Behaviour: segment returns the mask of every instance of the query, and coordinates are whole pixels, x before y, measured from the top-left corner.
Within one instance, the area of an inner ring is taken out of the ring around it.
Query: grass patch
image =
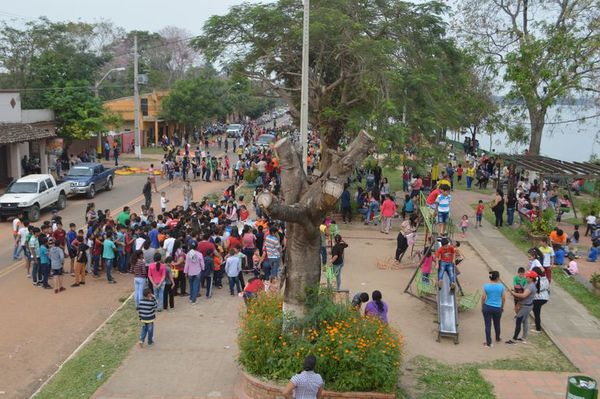
[[[600,320],[600,298],[586,287],[575,279],[567,277],[564,273],[552,273],[553,281],[556,281],[560,287],[569,293],[575,299],[580,303],[594,316]]]
[[[448,365],[423,356],[418,356],[413,359],[413,365],[416,375],[416,389],[418,393],[417,397],[424,399],[462,399],[466,398],[475,399],[494,399],[493,386],[479,373],[477,365],[472,364],[458,365]]]
[[[569,360],[552,342],[545,334],[530,334],[527,341],[535,348],[524,356],[516,358],[500,359],[483,364],[478,368],[508,370],[539,371],[568,372],[579,371]]]
[[[74,357],[64,364],[62,368],[42,390],[35,399],[74,398],[89,398],[113,373],[119,366],[137,340],[139,324],[133,299],[123,306]]]

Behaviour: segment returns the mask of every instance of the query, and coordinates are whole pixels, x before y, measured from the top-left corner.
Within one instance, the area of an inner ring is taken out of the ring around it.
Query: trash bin
[[[593,379],[589,377],[585,376],[570,376],[568,379],[567,388],[567,392],[566,399],[598,399],[598,387],[597,382]]]

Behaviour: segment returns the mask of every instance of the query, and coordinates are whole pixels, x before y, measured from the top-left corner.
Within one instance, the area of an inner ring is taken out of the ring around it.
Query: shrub
[[[254,169],[246,169],[244,173],[244,180],[248,183],[250,184],[255,183],[259,175],[259,174],[258,170]]]
[[[363,317],[348,304],[335,304],[329,292],[319,293],[314,305],[303,320],[293,319],[282,311],[282,297],[265,294],[258,297],[241,316],[241,327],[239,335],[240,356],[239,361],[249,373],[274,381],[284,381],[301,371],[304,357],[313,353],[317,358],[317,371],[324,379],[328,390],[341,391],[365,391],[394,392],[398,381],[401,357],[401,337],[390,327],[377,319]],[[282,330],[284,315],[286,319],[286,330]]]

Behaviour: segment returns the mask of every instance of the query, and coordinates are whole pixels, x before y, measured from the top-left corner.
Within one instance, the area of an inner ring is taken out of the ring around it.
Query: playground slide
[[[453,337],[456,345],[458,342],[458,308],[455,293],[455,291],[450,290],[450,282],[447,274],[445,272],[443,278],[443,287],[438,290],[437,298],[439,326],[438,337],[438,342],[442,336],[446,336]]]

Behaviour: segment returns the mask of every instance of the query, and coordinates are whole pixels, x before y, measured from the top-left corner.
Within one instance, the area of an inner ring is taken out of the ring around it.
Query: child
[[[571,241],[572,241],[573,244],[577,244],[578,243],[580,238],[579,225],[574,225],[574,230]]]
[[[467,215],[463,215],[460,223],[461,231],[462,232],[461,236],[464,238],[468,228],[469,224],[469,220]]]
[[[454,291],[456,284],[455,267],[456,253],[455,249],[447,238],[443,238],[441,241],[441,246],[436,252],[436,258],[439,262],[438,273],[438,286],[440,290],[443,285],[443,275],[445,271],[448,275],[450,283],[450,289]]]
[[[550,245],[550,240],[547,238],[545,238],[542,245],[539,248],[543,256],[542,264],[544,269],[545,274],[549,282],[551,282],[552,272],[552,268],[554,261],[555,254],[553,249]]]
[[[425,252],[423,261],[421,267],[422,282],[426,284],[430,284],[430,275],[434,259],[434,257],[430,248],[428,248]]]
[[[77,240],[76,261],[74,271],[75,269],[75,283],[70,286],[73,287],[77,287],[81,285],[85,285],[85,268],[88,261],[87,250],[89,249],[87,245],[84,241],[84,236],[78,236],[76,240]]]
[[[146,335],[148,338],[148,345],[150,346],[154,344],[153,335],[154,337],[154,323],[157,306],[156,300],[150,288],[145,288],[143,292],[143,299],[141,299],[137,307],[139,318],[142,323],[139,345],[142,349],[146,338]]]
[[[536,267],[542,268],[542,265],[539,259],[542,255],[538,248],[531,248],[528,252],[528,261],[529,271],[533,270]]]
[[[461,243],[459,241],[455,241],[454,245],[455,249],[455,256],[456,260],[455,261],[455,265],[458,266],[464,259],[464,257],[461,251],[460,250]],[[458,276],[459,274],[458,269],[457,268],[456,273]]]
[[[563,247],[557,246],[556,245],[554,252],[555,253],[554,260],[554,264],[558,266],[564,266],[565,255],[565,251]]]
[[[160,204],[161,208],[161,213],[165,213],[166,212],[166,208],[169,201],[166,197],[166,192],[162,191],[164,192],[161,192]]]
[[[513,277],[513,291],[517,293],[524,293],[524,288],[527,284],[527,280],[525,276],[525,269],[519,266],[517,275]],[[515,313],[518,313],[520,309],[520,304],[517,298],[514,298],[515,309]]]
[[[63,286],[63,277],[64,255],[64,250],[60,247],[58,242],[57,242],[51,238],[48,240],[48,244],[52,246],[49,251],[49,256],[51,269],[54,282],[55,294],[66,290]]]
[[[369,297],[368,293],[364,292],[363,292],[356,293],[351,302],[352,308],[360,313],[361,309],[363,303],[367,303],[369,301]]]
[[[260,252],[258,248],[255,248],[253,256],[253,273],[255,277],[260,277],[262,258]]]
[[[478,228],[478,227],[482,227],[482,220],[484,209],[484,205],[482,200],[479,200],[478,203],[476,210],[476,223],[475,227]]]
[[[576,262],[574,257],[570,256],[569,257],[570,261],[566,269],[565,270],[569,276],[577,275],[578,273],[578,267],[577,262]]]
[[[598,248],[599,244],[598,242],[594,242],[588,253],[587,260],[589,262],[595,262],[598,260],[599,252]]]

